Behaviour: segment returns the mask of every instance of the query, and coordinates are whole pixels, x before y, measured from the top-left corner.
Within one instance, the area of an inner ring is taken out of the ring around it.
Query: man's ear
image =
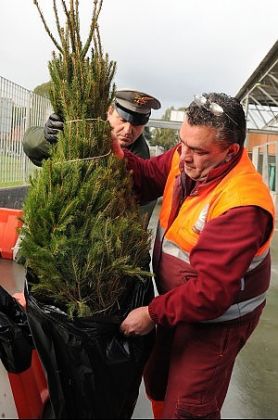
[[[225,159],[226,162],[230,161],[238,152],[240,148],[240,145],[236,143],[234,143],[230,145],[228,152]]]
[[[111,116],[114,110],[114,108],[110,105],[107,111],[107,119]]]

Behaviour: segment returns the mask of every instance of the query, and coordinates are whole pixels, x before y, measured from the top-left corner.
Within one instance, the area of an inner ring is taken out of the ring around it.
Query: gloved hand
[[[58,139],[58,133],[63,130],[64,126],[64,124],[60,116],[54,113],[49,116],[49,117],[45,124],[44,131],[44,136],[47,141],[52,144],[56,143]]]

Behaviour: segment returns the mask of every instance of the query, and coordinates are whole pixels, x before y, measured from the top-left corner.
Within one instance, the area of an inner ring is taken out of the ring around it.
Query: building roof
[[[269,129],[277,131],[278,129],[278,42],[277,40],[261,62],[236,95],[236,96],[242,103],[245,108],[247,116],[248,126],[250,128],[260,129],[264,130]]]

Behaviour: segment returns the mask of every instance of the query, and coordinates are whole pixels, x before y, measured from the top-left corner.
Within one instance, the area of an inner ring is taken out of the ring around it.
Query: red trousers
[[[164,401],[164,407],[161,418],[170,419],[188,419],[192,418],[221,419],[220,411],[227,393],[236,356],[242,348],[258,323],[261,311],[249,320],[242,320],[232,324],[181,324],[174,328],[168,329],[158,326],[156,342],[152,353],[145,368],[144,377],[146,392],[149,398],[156,401]]]

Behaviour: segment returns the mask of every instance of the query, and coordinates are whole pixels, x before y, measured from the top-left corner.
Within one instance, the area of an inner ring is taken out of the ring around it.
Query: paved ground
[[[222,418],[231,419],[278,419],[278,306],[278,221],[276,221],[276,227],[272,244],[272,277],[271,286],[268,294],[267,305],[257,328],[244,348],[237,358],[232,378],[224,406],[222,412]],[[151,408],[149,403],[145,396],[143,384],[140,390],[140,395],[133,415],[133,419],[152,418]],[[151,229],[155,227],[158,209],[158,207],[151,221]]]

